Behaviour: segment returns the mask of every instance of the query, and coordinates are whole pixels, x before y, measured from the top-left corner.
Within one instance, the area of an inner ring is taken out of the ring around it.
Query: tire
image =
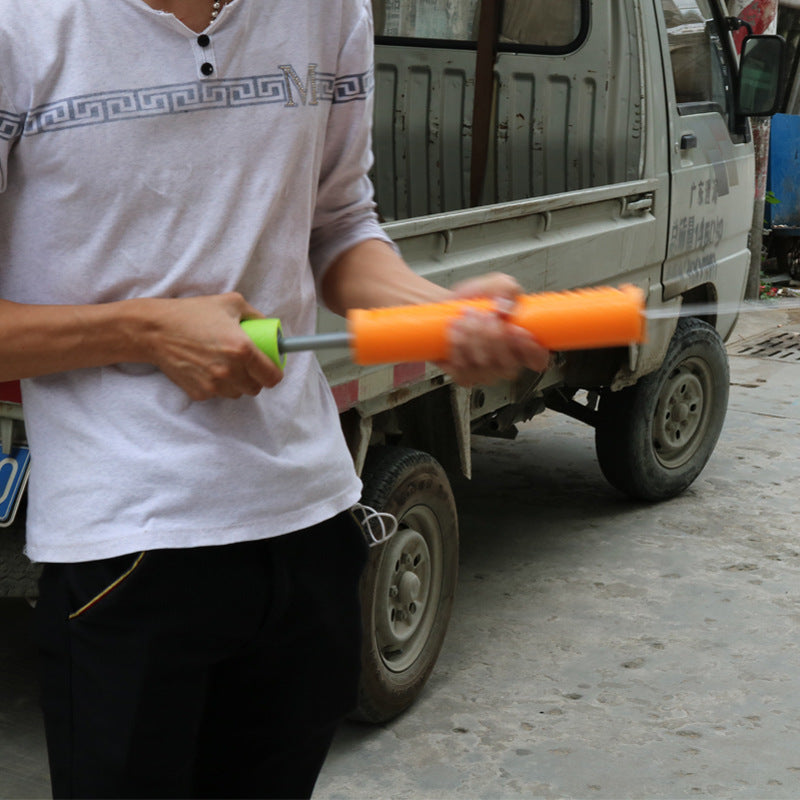
[[[443,643],[451,612],[458,572],[458,530],[456,506],[446,474],[436,460],[424,452],[394,447],[375,447],[369,453],[362,477],[364,482],[363,503],[378,510],[392,513],[399,521],[398,530],[386,543],[373,547],[361,583],[363,632],[362,667],[358,708],[354,718],[372,722],[384,722],[396,716],[411,705],[420,693],[434,666]]]
[[[729,368],[725,348],[716,329],[699,319],[683,318],[679,322],[661,367],[632,386],[618,392],[604,391],[601,397],[595,435],[596,450],[601,469],[611,485],[634,498],[653,501],[674,497],[686,489],[699,475],[714,449],[723,425],[727,408],[729,388]]]

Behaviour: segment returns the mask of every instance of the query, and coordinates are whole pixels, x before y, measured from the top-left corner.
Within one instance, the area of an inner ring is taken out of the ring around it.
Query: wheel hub
[[[701,442],[708,423],[708,403],[709,393],[712,389],[707,365],[699,359],[687,359],[669,375],[662,389],[653,424],[653,444],[656,457],[665,467],[674,468],[680,466],[689,460]]]
[[[409,608],[418,599],[422,587],[422,583],[419,577],[413,571],[405,571],[399,582],[399,600],[401,606]]]
[[[686,403],[678,403],[674,409],[673,415],[673,419],[679,424],[686,422],[689,416],[690,406]]]
[[[414,662],[424,647],[434,621],[441,577],[438,554],[440,531],[438,521],[432,511],[426,507],[418,506],[404,516],[399,529],[387,543],[381,559],[380,574],[376,599],[375,618],[377,643],[384,663],[392,671],[401,672]]]

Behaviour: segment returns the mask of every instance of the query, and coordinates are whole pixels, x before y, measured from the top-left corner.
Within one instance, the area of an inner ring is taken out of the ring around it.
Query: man
[[[288,335],[312,333],[318,299],[334,311],[476,295],[513,297],[518,287],[508,276],[489,275],[449,292],[417,276],[401,260],[376,222],[369,183],[372,31],[369,0],[304,3],[297,0],[0,0],[0,298],[0,380],[22,378],[26,427],[34,464],[29,493],[27,553],[45,564],[37,610],[46,726],[54,795],[84,797],[310,797],[337,722],[355,703],[359,644],[357,583],[365,556],[364,541],[347,512],[361,493],[326,382],[312,353],[294,354],[283,373],[241,332],[240,320],[265,315],[279,317]],[[490,315],[460,319],[451,329],[453,356],[445,367],[462,383],[482,382],[544,365],[547,355],[527,334]]]

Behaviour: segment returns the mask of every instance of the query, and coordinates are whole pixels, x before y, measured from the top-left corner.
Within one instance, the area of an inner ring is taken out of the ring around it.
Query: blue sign
[[[0,454],[0,526],[11,524],[13,520],[27,480],[30,463],[29,449],[25,447],[12,448],[10,455]]]

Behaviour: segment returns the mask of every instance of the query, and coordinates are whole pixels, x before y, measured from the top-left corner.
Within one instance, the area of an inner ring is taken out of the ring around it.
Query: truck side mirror
[[[785,47],[784,37],[776,35],[748,35],[743,41],[740,60],[739,83],[737,102],[737,112],[743,116],[771,116],[780,109]]]

